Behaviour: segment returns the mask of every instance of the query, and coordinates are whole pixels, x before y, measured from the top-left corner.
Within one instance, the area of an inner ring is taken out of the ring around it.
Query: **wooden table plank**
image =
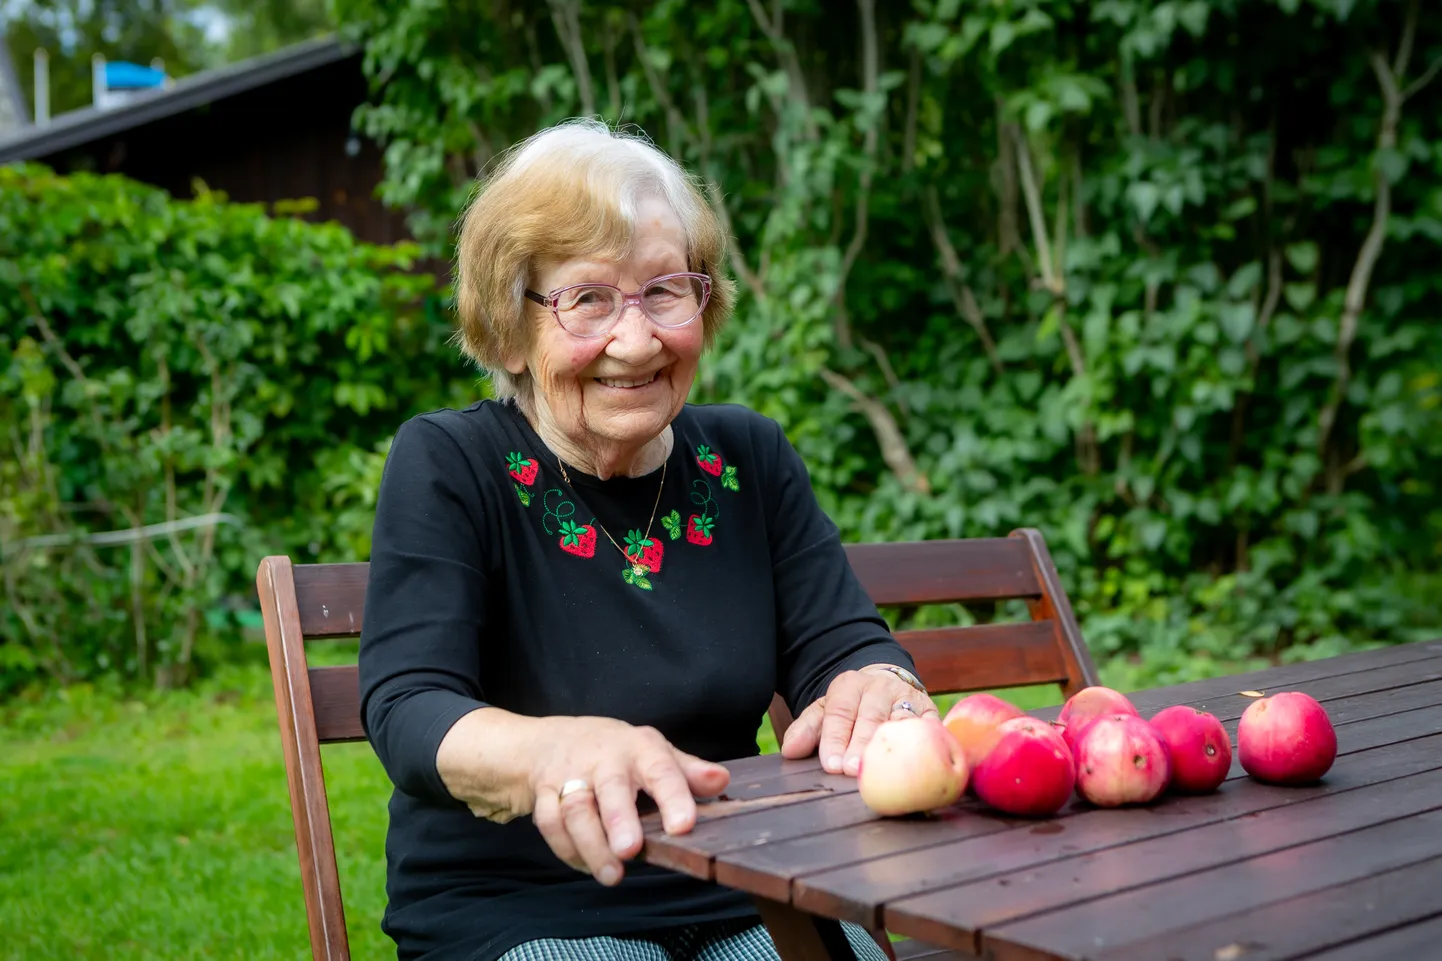
[[[864,829],[816,834],[789,842],[737,845],[717,857],[716,880],[749,890],[765,876],[768,891],[778,890],[781,882],[790,882],[798,906],[870,926],[881,922],[876,907],[885,901],[984,876],[985,869],[1015,870],[1046,859],[1179,830],[1323,794],[1352,789],[1381,779],[1413,773],[1433,756],[1442,767],[1442,736],[1424,744],[1415,740],[1417,735],[1442,731],[1441,706],[1416,719],[1380,718],[1339,726],[1339,761],[1322,786],[1280,791],[1249,781],[1235,756],[1229,782],[1217,794],[1194,798],[1171,797],[1146,810],[1152,814],[1143,824],[1131,813],[1097,810],[1077,800],[1050,820],[1006,819],[975,807],[947,813],[941,824],[878,818]],[[1378,752],[1370,749],[1410,740],[1419,746]],[[863,861],[869,865],[865,872],[850,870]]]
[[[982,947],[998,961],[1082,958],[1261,905],[1286,900],[1442,856],[1442,811],[1433,811],[1270,854],[1055,911],[983,932]]]
[[[1288,961],[1347,942],[1354,942],[1398,926],[1442,915],[1442,859],[1433,859],[1352,883],[1249,910],[1100,955],[1100,961],[1214,961],[1218,958],[1236,958],[1243,961]],[[1400,961],[1425,958],[1423,952],[1393,952],[1385,956]],[[1434,957],[1442,954],[1442,944],[1429,944]]]
[[[1331,949],[1305,956],[1305,961],[1411,961],[1427,958],[1427,951],[1436,952],[1437,944],[1442,941],[1442,914],[1409,925]],[[1434,893],[1440,887],[1435,881],[1431,889]],[[1244,954],[1238,961],[1249,961]]]
[[[1248,859],[1442,808],[1442,769],[1386,782],[1385,788],[1370,786],[1256,812],[1246,816],[1006,873],[919,897],[891,902],[886,909],[887,927],[920,937],[931,925],[944,920],[950,936],[945,943],[978,947],[977,934],[1012,921]]]

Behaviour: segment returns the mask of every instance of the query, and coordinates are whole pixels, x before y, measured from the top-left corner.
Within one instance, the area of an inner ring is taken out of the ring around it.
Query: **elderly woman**
[[[587,121],[543,131],[512,150],[479,190],[462,222],[457,265],[460,344],[490,375],[496,399],[414,416],[395,435],[379,493],[360,657],[363,719],[370,741],[394,784],[387,844],[389,902],[383,924],[402,958],[431,961],[560,958],[768,958],[776,953],[749,896],[631,860],[642,846],[638,791],[653,798],[668,833],[687,832],[696,822],[696,801],[725,790],[728,774],[719,761],[757,754],[756,731],[774,691],[799,715],[781,747],[793,759],[819,750],[825,770],[853,775],[874,728],[892,716],[936,711],[848,564],[835,526],[819,508],[802,462],[776,423],[743,407],[687,404],[701,355],[732,311],[734,286],[722,273],[728,236],[682,168],[648,142]],[[845,928],[858,958],[883,957],[863,929]]]

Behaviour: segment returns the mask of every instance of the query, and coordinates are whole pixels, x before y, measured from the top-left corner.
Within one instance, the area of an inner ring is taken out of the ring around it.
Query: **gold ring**
[[[572,779],[565,782],[561,787],[559,793],[560,798],[565,798],[568,794],[583,790],[589,790],[589,785],[587,781],[583,779]]]

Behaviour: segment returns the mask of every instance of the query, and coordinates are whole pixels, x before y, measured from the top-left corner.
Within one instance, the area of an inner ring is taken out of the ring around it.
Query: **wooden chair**
[[[922,681],[936,694],[1056,682],[1066,695],[1099,681],[1040,532],[1024,528],[1002,538],[846,545],[849,560],[868,593],[879,606],[1013,599],[1025,599],[1032,618],[1030,622],[900,632],[897,636],[916,661]],[[358,636],[361,630],[368,570],[366,563],[296,565],[286,556],[267,556],[259,563],[257,582],[265,628],[313,957],[318,961],[349,961],[349,950],[320,749],[322,744],[365,740],[359,713],[358,671],[355,666],[309,667],[306,642]],[[903,942],[900,957],[959,957],[913,942]],[[769,711],[779,739],[792,719],[778,696]]]

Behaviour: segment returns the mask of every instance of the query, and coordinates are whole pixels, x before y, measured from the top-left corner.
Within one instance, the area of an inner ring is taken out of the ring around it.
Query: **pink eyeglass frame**
[[[639,291],[627,292],[613,284],[595,283],[585,283],[569,285],[544,295],[528,288],[523,292],[527,298],[550,310],[560,326],[573,336],[581,338],[590,338],[602,336],[611,331],[629,306],[634,305],[656,326],[669,330],[680,329],[690,324],[703,313],[712,291],[713,281],[708,274],[694,272],[679,272],[655,277],[645,282]],[[613,289],[621,293],[622,303],[614,318],[607,327],[594,333],[584,334],[572,330],[561,320],[558,308],[560,295],[571,289],[597,287]],[[700,307],[695,314],[682,323],[670,325],[660,323],[645,307],[642,296],[645,290],[656,283],[682,277],[699,280],[703,286]]]

